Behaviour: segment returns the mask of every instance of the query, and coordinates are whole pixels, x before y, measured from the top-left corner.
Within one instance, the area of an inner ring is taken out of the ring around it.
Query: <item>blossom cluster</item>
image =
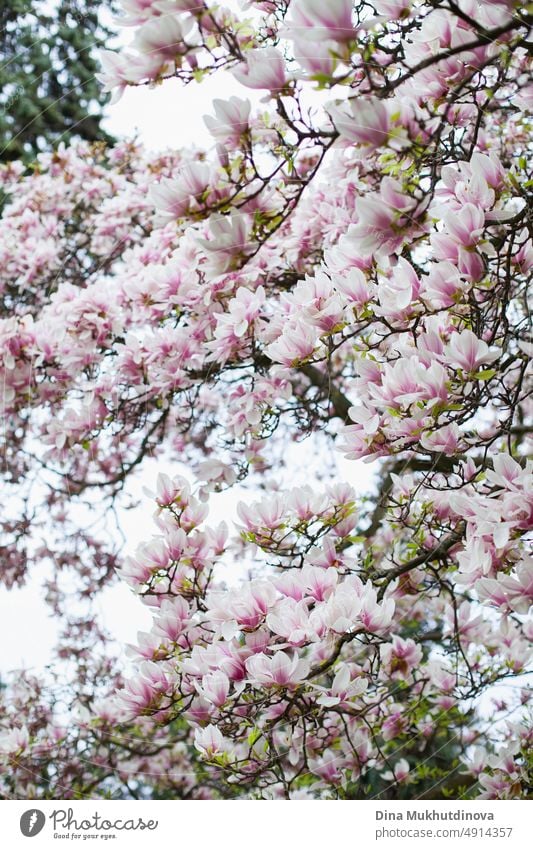
[[[365,798],[432,794],[509,798],[529,793],[530,742],[522,677],[531,666],[533,566],[528,549],[532,524],[531,465],[526,461],[532,418],[527,286],[533,258],[530,218],[531,14],[520,2],[296,0],[249,2],[239,14],[212,2],[122,0],[122,22],[133,34],[131,47],[102,55],[104,89],[118,97],[125,88],[174,78],[186,83],[226,69],[242,85],[242,95],[216,99],[206,121],[213,149],[152,155],[131,144],[60,147],[28,168],[14,162],[0,171],[5,200],[0,223],[0,367],[2,375],[4,517],[2,523],[5,584],[21,583],[37,562],[53,569],[46,594],[55,612],[71,618],[67,575],[77,587],[76,603],[90,603],[117,572],[153,613],[153,626],[130,650],[134,672],[123,677],[104,656],[90,668],[88,638],[96,624],[70,621],[60,656],[76,658],[79,716],[66,737],[41,684],[26,680],[34,695],[24,724],[17,687],[0,712],[2,758],[15,770],[5,793],[17,792],[25,771],[46,771],[54,793],[65,780],[81,792],[170,795],[186,798]],[[155,499],[158,535],[129,557],[108,536],[109,506],[130,507],[129,482],[151,460],[162,464]],[[233,526],[205,524],[214,498],[240,485],[246,494]],[[377,468],[374,492],[359,483],[360,460]],[[294,448],[306,439],[310,447],[301,487]],[[491,701],[497,721],[487,730],[481,696]],[[53,767],[58,745],[64,745],[73,766]],[[99,700],[87,693],[91,675],[98,684]],[[497,693],[512,678],[511,696]]]

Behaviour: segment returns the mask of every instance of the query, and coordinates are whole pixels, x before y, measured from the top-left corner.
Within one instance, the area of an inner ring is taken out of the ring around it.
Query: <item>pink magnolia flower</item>
[[[357,424],[344,426],[341,431],[342,441],[338,447],[344,452],[346,457],[350,459],[358,459],[364,457],[377,450],[384,454],[388,454],[388,449],[380,433],[380,427],[383,419],[374,407],[354,407],[349,410],[350,418]],[[379,443],[380,448],[376,449]]]
[[[486,751],[481,746],[477,746],[473,748],[470,756],[468,757],[463,756],[461,759],[467,768],[466,771],[477,777],[481,774],[486,767],[488,755]]]
[[[272,91],[278,91],[284,88],[286,81],[285,65],[283,57],[279,50],[273,46],[248,50],[245,55],[245,61],[239,64],[232,72],[237,81],[246,86],[253,89],[268,89]]]
[[[430,674],[431,680],[435,687],[447,693],[452,693],[457,684],[456,674],[449,668],[445,662],[438,660],[433,660],[428,663],[428,670]]]
[[[407,233],[416,231],[418,226],[411,215],[417,205],[417,200],[402,193],[402,186],[392,178],[386,177],[381,181],[379,194],[375,193],[358,198],[356,208],[358,219],[357,224],[350,227],[347,234],[355,243],[364,257],[377,253],[388,255],[398,251],[403,243]]]
[[[137,554],[145,563],[149,565],[151,571],[156,572],[160,570],[165,570],[169,564],[170,558],[168,547],[165,541],[161,539],[154,538],[151,542],[144,543],[139,546],[137,550]]]
[[[179,476],[172,479],[165,473],[159,473],[157,479],[157,487],[155,497],[157,503],[159,507],[163,507],[168,506],[176,501],[181,505],[186,505],[188,501],[190,493],[190,487],[186,480]],[[152,498],[152,493],[147,490],[147,494]]]
[[[284,520],[286,506],[283,499],[280,495],[276,495],[270,498],[248,504],[242,501],[237,504],[237,513],[243,524],[243,528],[247,531],[252,532],[264,527],[271,531]]]
[[[121,11],[125,13],[126,17],[120,17],[116,23],[120,22],[124,26],[137,25],[143,23],[150,18],[159,14],[159,10],[156,8],[157,4],[152,3],[151,0],[120,0]]]
[[[361,596],[363,592],[363,585],[359,578],[355,576],[346,579],[338,585],[335,591],[329,598],[324,608],[323,616],[325,622],[329,628],[337,633],[345,633],[350,632],[360,625],[358,618],[361,608]]]
[[[373,0],[373,5],[380,16],[381,14],[390,20],[394,20],[403,17],[407,17],[410,11],[412,0]]]
[[[196,749],[207,759],[211,759],[215,756],[226,752],[230,749],[229,741],[225,739],[220,731],[215,725],[210,724],[203,728],[196,728],[194,734],[194,744]]]
[[[449,456],[453,456],[457,454],[461,438],[461,432],[459,426],[454,422],[429,433],[423,433],[420,438],[420,444],[427,449],[436,452],[443,453]]]
[[[423,656],[422,649],[411,639],[405,640],[397,635],[393,635],[391,643],[386,643],[382,645],[380,651],[383,665],[388,676],[395,680],[407,680],[410,676],[413,670],[417,668],[421,661]]]
[[[527,614],[533,603],[533,558],[527,556],[516,568],[515,572],[509,575],[499,574],[496,580],[488,578],[483,578],[477,581],[475,587],[480,599],[489,601],[496,606],[506,609],[511,609],[521,614]]]
[[[217,658],[213,651],[212,647],[206,648],[200,645],[194,645],[189,655],[183,662],[182,669],[185,674],[198,678],[208,674],[211,670],[212,666],[217,663]]]
[[[492,456],[493,469],[487,469],[485,473],[487,481],[499,487],[502,487],[512,491],[520,491],[527,486],[531,484],[531,474],[533,470],[533,465],[529,462],[527,468],[523,469],[521,465],[508,454],[504,453],[499,453]]]
[[[215,610],[218,610],[217,617],[223,620],[234,619],[237,624],[245,629],[255,629],[264,619],[276,600],[276,591],[273,585],[267,581],[255,580],[241,590],[236,592],[233,598],[225,601],[220,599],[220,607],[212,609],[212,615],[215,616]]]
[[[318,329],[303,319],[295,318],[287,325],[278,339],[267,346],[266,352],[273,361],[289,366],[295,365],[299,362],[310,357],[315,350],[318,339]]]
[[[317,699],[317,703],[327,707],[336,706],[356,698],[364,694],[368,687],[368,680],[360,675],[352,679],[350,668],[349,664],[344,664],[337,672],[330,688],[315,685],[315,687],[320,693]]]
[[[478,781],[483,791],[479,795],[478,799],[496,799],[509,798],[506,791],[510,790],[510,782],[508,777],[502,770],[497,770],[492,774],[483,772],[478,776]]]
[[[495,190],[501,189],[505,183],[505,171],[500,160],[495,152],[491,152],[487,155],[476,150],[472,155],[470,162],[471,170],[474,175],[482,176],[490,187]]]
[[[377,600],[377,593],[368,580],[365,590],[361,598],[361,607],[358,615],[358,619],[367,631],[375,633],[385,632],[391,624],[395,608],[395,603],[393,599],[387,599],[380,603]]]
[[[331,332],[343,324],[343,303],[341,297],[334,292],[331,278],[320,269],[313,277],[307,275],[305,280],[298,282],[290,297],[290,307],[302,318],[317,326],[323,332]]]
[[[102,86],[103,91],[112,92],[111,103],[116,103],[122,95],[128,84],[133,83],[152,76],[160,64],[158,56],[141,56],[134,54],[121,54],[107,50],[100,50],[98,56],[104,72],[95,75]]]
[[[282,595],[295,601],[301,601],[306,594],[306,588],[305,583],[302,579],[302,575],[300,571],[296,574],[291,570],[286,570],[279,576],[274,579],[275,587]]]
[[[170,600],[166,600],[162,602],[158,615],[155,621],[153,631],[154,635],[175,642],[186,628],[189,620],[190,613],[189,606],[186,600],[180,597]]]
[[[163,178],[160,182],[150,187],[150,197],[157,209],[163,213],[165,219],[179,218],[187,214],[201,197],[209,185],[210,179],[210,168],[204,163],[191,163],[183,167],[178,178],[174,179]]]
[[[338,581],[338,571],[333,567],[324,567],[311,565],[308,563],[302,568],[301,577],[302,582],[308,590],[312,598],[319,602],[325,601],[334,591]],[[336,555],[336,551],[332,541],[327,538],[324,543],[324,551],[332,554],[334,558],[332,562],[335,562]]]
[[[475,582],[475,587],[479,600],[488,602],[497,607],[507,610],[510,606],[508,597],[502,585],[497,579],[487,578],[481,578]]]
[[[359,268],[351,268],[346,275],[335,274],[332,279],[334,289],[338,291],[345,297],[349,304],[353,304],[357,307],[363,306],[373,299],[376,289],[374,284],[368,281],[364,273]]]
[[[223,706],[226,702],[228,697],[230,686],[230,682],[228,677],[221,669],[203,676],[201,686],[197,685],[198,692],[207,700],[219,708]]]
[[[308,521],[324,511],[327,505],[327,501],[322,493],[317,493],[311,486],[293,487],[286,495],[286,502],[288,510],[299,520],[304,521]]]
[[[307,37],[310,31],[306,28],[291,30],[287,27],[287,37],[293,41],[293,49],[295,58],[299,65],[310,75],[332,76],[338,60],[335,55],[337,44],[332,40],[313,40]]]
[[[458,298],[462,297],[468,287],[466,282],[461,278],[457,266],[449,261],[443,260],[432,265],[429,274],[422,278],[423,297],[433,306],[438,308],[451,306]]]
[[[319,0],[292,0],[289,9],[288,25],[283,32],[288,38],[292,37],[293,26],[297,32],[303,29],[307,38],[312,41],[321,41],[328,39],[341,42],[351,40],[355,33],[352,21],[352,0],[328,0],[327,4]]]
[[[272,658],[263,653],[255,654],[247,660],[245,665],[251,681],[254,686],[279,686],[289,688],[293,688],[297,686],[305,679],[308,674],[310,666],[307,660],[299,658],[297,654],[290,656],[283,651],[278,650]]]
[[[136,678],[128,680],[123,690],[119,691],[117,696],[119,703],[125,710],[128,716],[133,718],[155,710],[160,706],[161,697],[170,691],[170,683],[163,669],[159,664],[149,661],[144,661],[140,667],[140,673]]]
[[[15,728],[5,733],[0,736],[0,753],[9,755],[24,751],[28,748],[30,740],[28,729],[25,726],[21,728]]]
[[[205,115],[204,121],[211,135],[222,144],[234,148],[238,146],[243,135],[248,128],[251,105],[248,99],[244,100],[233,95],[227,101],[215,97],[213,104],[215,111],[215,117]]]
[[[248,329],[250,324],[256,319],[265,303],[266,295],[264,287],[260,286],[255,291],[251,291],[245,287],[241,287],[237,290],[235,298],[230,300],[228,306],[228,314],[221,315],[217,317],[217,326],[215,330],[215,338],[223,335],[226,331],[226,326],[229,325],[234,336],[238,338],[244,336]]]
[[[373,403],[406,409],[414,403],[425,397],[426,393],[421,379],[422,375],[418,358],[414,357],[398,359],[385,365],[382,382],[382,386],[378,387],[373,385],[369,385],[369,393],[372,399]]]
[[[248,216],[233,209],[229,215],[215,214],[210,216],[209,221],[208,238],[197,237],[197,241],[208,254],[212,255],[212,262],[214,271],[222,271],[227,269],[232,257],[245,254],[250,242],[249,236],[251,224]]]
[[[186,54],[196,43],[198,39],[196,24],[193,17],[182,18],[172,15],[165,15],[150,20],[140,26],[135,35],[133,46],[140,53],[159,58],[160,63],[170,60],[175,60],[178,56]]]
[[[344,760],[344,756],[338,752],[328,750],[321,757],[316,759],[312,766],[312,772],[320,777],[325,781],[332,784],[338,784],[342,778],[342,774],[339,769],[340,763]]]
[[[121,9],[129,16],[125,18],[121,17],[116,21],[123,26],[137,25],[160,15],[163,15],[177,11],[194,11],[198,9],[198,0],[156,0],[156,3],[151,0],[120,0]]]
[[[491,351],[486,343],[478,338],[472,331],[467,329],[453,334],[445,350],[446,356],[451,364],[459,367],[469,374],[475,372],[480,366],[494,362],[500,355],[500,351]]]
[[[457,251],[457,266],[461,275],[465,276],[471,281],[476,282],[482,278],[485,273],[485,264],[481,255],[475,250],[465,248],[458,244]]]
[[[457,211],[451,212],[446,215],[444,219],[446,224],[447,230],[451,237],[463,247],[471,247],[477,244],[483,231],[485,223],[485,215],[483,210],[471,203],[466,203]]]
[[[389,272],[388,276],[379,276],[376,294],[379,300],[379,305],[374,308],[375,315],[394,316],[402,313],[410,307],[412,303],[417,297],[420,287],[420,282],[410,263],[400,257],[397,265]]]
[[[266,621],[269,628],[276,634],[283,637],[291,646],[303,646],[313,634],[310,626],[308,608],[306,601],[297,602],[290,598],[286,598],[277,603],[274,610],[268,614]]]
[[[404,782],[409,777],[410,769],[408,761],[402,758],[394,764],[392,771],[387,771],[382,774],[383,780],[390,782]]]
[[[461,580],[465,580],[470,583],[480,578],[491,574],[493,565],[493,555],[489,545],[482,539],[476,539],[471,536],[467,540],[464,549],[457,554],[457,558],[460,568]],[[460,505],[458,515],[466,515]],[[457,508],[454,503],[452,506],[457,513]]]
[[[380,424],[380,416],[370,405],[362,406],[353,405],[349,410],[350,419],[358,425],[360,425],[365,434],[372,435],[376,433]]]
[[[390,706],[391,713],[386,718],[382,726],[382,735],[384,740],[387,741],[394,739],[404,733],[408,725],[409,721],[401,705],[395,704]]]
[[[243,681],[247,675],[245,664],[245,659],[246,655],[241,652],[234,652],[224,655],[219,661],[221,670],[228,676],[230,680],[237,682]]]
[[[336,128],[342,137],[349,141],[367,146],[371,149],[377,149],[387,143],[391,126],[388,107],[386,103],[375,97],[367,98],[357,97],[347,103],[336,106],[329,107],[329,113]]]

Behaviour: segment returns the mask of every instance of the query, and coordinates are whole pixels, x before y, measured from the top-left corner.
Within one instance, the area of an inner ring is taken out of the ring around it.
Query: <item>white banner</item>
[[[337,845],[342,849],[423,849],[445,847],[456,849],[484,849],[488,846],[521,849],[532,846],[531,826],[526,819],[532,812],[523,801],[429,802],[377,802],[351,801],[332,809],[324,808],[321,802],[272,802],[260,812],[258,801],[211,802],[209,807],[200,807],[197,801],[96,801],[5,801],[1,810],[1,846],[10,849],[29,846],[33,849],[79,845],[128,849],[132,847],[179,846],[186,844],[188,849],[295,849],[325,849]]]

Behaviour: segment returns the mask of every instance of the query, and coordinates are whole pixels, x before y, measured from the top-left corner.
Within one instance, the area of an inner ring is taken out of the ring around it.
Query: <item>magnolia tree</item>
[[[238,12],[200,0],[122,0],[123,23],[134,30],[131,48],[102,54],[102,87],[117,97],[127,86],[152,85],[171,77],[185,84],[225,70],[243,85],[242,97],[215,100],[205,123],[215,142],[209,154],[196,150],[153,157],[126,143],[109,150],[81,145],[39,157],[31,174],[13,162],[1,172],[7,202],[1,230],[3,316],[0,325],[4,417],[2,573],[7,586],[45,569],[47,598],[65,625],[53,668],[41,677],[25,671],[5,683],[1,711],[2,791],[6,797],[245,798],[517,798],[532,794],[531,720],[526,681],[532,635],[533,567],[526,543],[533,513],[527,443],[531,428],[527,279],[533,256],[530,206],[531,6],[520,2],[460,0],[287,0],[242,3]],[[152,612],[153,626],[130,651],[130,667],[124,671],[98,626],[92,603],[117,572]],[[130,480],[150,459],[158,461],[154,535],[131,556],[112,523],[129,501]],[[224,504],[234,486],[242,494],[236,521],[209,521],[210,501]],[[363,460],[375,469],[375,488],[359,483]]]

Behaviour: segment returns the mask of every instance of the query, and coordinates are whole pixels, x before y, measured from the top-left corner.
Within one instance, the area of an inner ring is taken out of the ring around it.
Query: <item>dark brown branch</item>
[[[465,524],[461,523],[457,529],[446,536],[439,542],[437,546],[429,551],[425,552],[401,565],[392,571],[385,573],[385,581],[380,588],[378,594],[378,600],[382,599],[387,588],[394,579],[418,567],[426,564],[435,560],[439,560],[451,550],[455,544],[462,539],[465,529]]]
[[[308,674],[307,679],[313,678],[328,670],[335,662],[338,658],[343,647],[346,643],[350,642],[365,629],[360,629],[350,633],[345,633],[339,638],[331,655],[326,659],[312,668]]]
[[[301,366],[298,370],[308,378],[314,386],[327,392],[327,396],[330,403],[333,408],[334,415],[341,418],[344,423],[349,419],[349,410],[352,404],[341,391],[336,388],[331,382],[331,378],[328,372],[323,372],[311,364],[306,364]]]

